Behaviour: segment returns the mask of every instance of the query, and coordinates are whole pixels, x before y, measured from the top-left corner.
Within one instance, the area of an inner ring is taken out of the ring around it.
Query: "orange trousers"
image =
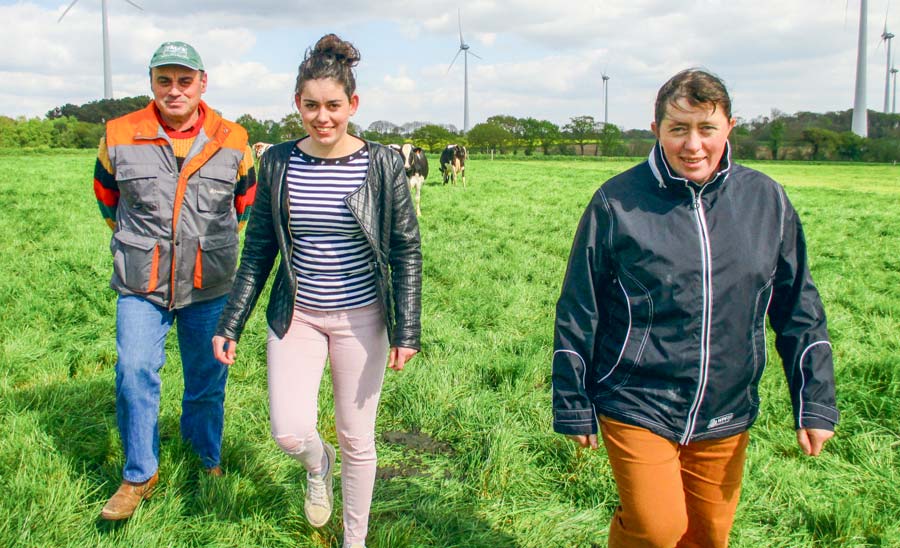
[[[684,446],[659,436],[644,428],[625,424],[606,417],[600,417],[601,431],[619,493],[620,505],[613,515],[609,536],[609,548],[726,548],[740,493],[748,432],[720,439],[697,441]]]

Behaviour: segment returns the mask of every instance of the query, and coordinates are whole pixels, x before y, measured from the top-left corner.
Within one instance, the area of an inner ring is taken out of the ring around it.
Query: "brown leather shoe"
[[[224,472],[221,467],[222,466],[217,465],[212,467],[205,469],[205,473],[209,476],[214,477],[224,477]]]
[[[101,511],[101,518],[108,520],[121,520],[129,518],[133,513],[142,500],[149,499],[158,481],[158,470],[150,479],[142,483],[136,483],[124,480],[116,492],[108,501]]]

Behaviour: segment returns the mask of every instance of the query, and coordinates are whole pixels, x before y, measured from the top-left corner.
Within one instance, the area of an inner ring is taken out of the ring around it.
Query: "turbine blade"
[[[469,51],[468,49],[467,54],[470,54],[479,59],[483,60],[484,59],[470,50]]]
[[[64,11],[60,17],[59,16],[58,22],[60,22],[70,10],[78,1],[79,0],[73,0],[69,5]]]
[[[127,3],[133,6],[141,11],[144,11],[142,7],[136,3],[131,0],[125,0]]]
[[[458,18],[459,32],[460,44],[461,48],[464,44],[464,41],[461,26],[461,11],[459,7],[458,9]]]
[[[448,68],[447,74],[450,70],[462,51],[464,50],[461,47],[457,52]]]

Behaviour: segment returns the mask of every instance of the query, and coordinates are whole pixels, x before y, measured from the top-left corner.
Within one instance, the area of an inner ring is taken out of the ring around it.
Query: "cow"
[[[269,149],[273,145],[269,143],[262,142],[258,142],[252,145],[252,149],[254,153],[256,158],[259,159],[265,151]]]
[[[421,215],[420,205],[421,197],[421,189],[428,174],[428,161],[422,148],[406,143],[399,149],[404,162],[404,168],[407,175],[410,192],[414,199],[416,212],[417,217]]]
[[[462,145],[457,145],[453,144],[446,147],[443,151],[440,158],[440,169],[443,175],[443,183],[446,184],[451,181],[455,184],[460,177],[464,187],[466,185],[465,172],[465,161],[468,156],[466,148]]]

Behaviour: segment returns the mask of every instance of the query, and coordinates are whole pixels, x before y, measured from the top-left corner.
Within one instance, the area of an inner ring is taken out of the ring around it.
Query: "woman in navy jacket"
[[[759,411],[758,384],[766,363],[765,318],[769,317],[790,389],[798,442],[807,455],[818,455],[837,423],[832,356],[823,306],[810,275],[802,226],[782,187],[764,174],[732,163],[728,136],[735,123],[727,90],[717,76],[692,68],[675,75],[659,91],[652,128],[658,139],[647,161],[607,181],[595,194],[578,225],[556,313],[553,368],[554,429],[584,447],[597,447],[598,421],[622,502],[613,517],[609,546],[726,546],[740,491],[747,434]]]

